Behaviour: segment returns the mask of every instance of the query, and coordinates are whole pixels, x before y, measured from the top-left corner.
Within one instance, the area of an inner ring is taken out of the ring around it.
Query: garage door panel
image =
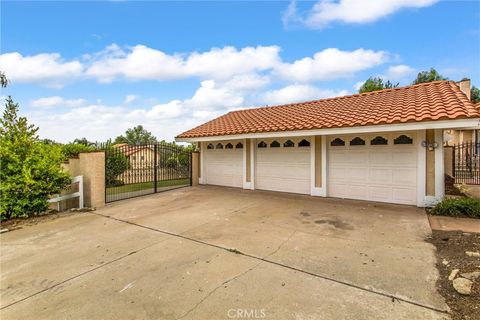
[[[328,145],[328,171],[327,175],[329,196],[356,199],[408,204],[416,204],[417,174],[417,148],[413,145],[393,145],[393,137],[400,136],[400,133],[390,134],[378,134],[358,136],[366,141],[366,145],[350,146],[349,142],[355,137],[351,136],[340,137],[347,142],[345,146],[334,146]],[[381,136],[389,143],[386,145],[370,145],[371,140],[377,136]],[[332,137],[328,141],[333,141],[337,137]],[[409,132],[409,136],[415,135]]]
[[[380,166],[385,165],[390,165],[392,162],[392,155],[389,150],[374,149],[370,154],[369,152],[369,163],[372,165],[376,165]]]
[[[416,194],[416,190],[411,188],[409,189],[398,188],[394,188],[392,189],[393,195],[393,201],[391,202],[398,203],[411,204],[415,204],[415,201],[411,200],[414,199]]]
[[[392,169],[388,168],[371,168],[367,171],[369,172],[368,182],[372,183],[373,184],[388,184],[392,183]]]
[[[310,148],[301,148],[296,146],[289,148],[282,147],[276,148],[266,147],[268,148],[257,148],[256,165],[256,183],[255,185],[256,189],[307,194],[310,194]]]
[[[347,168],[345,178],[347,178],[351,181],[353,182],[358,181],[364,181],[367,179],[368,173],[364,168],[357,167],[355,168]]]
[[[415,186],[416,184],[417,172],[415,169],[409,168],[399,168],[393,171],[393,184],[398,185]]]
[[[371,200],[384,202],[388,201],[393,198],[392,197],[392,189],[387,187],[381,186],[371,186],[368,188],[369,192],[369,197]]]
[[[243,187],[243,154],[241,149],[221,149],[219,150],[206,150],[204,155],[205,169],[205,181],[207,184],[224,186],[235,187]]]

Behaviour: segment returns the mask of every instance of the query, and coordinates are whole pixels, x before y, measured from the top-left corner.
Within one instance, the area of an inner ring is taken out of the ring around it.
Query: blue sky
[[[0,67],[11,80],[10,86],[2,92],[2,96],[11,95],[20,103],[22,113],[39,126],[41,136],[64,142],[84,136],[93,141],[113,138],[136,124],[142,124],[161,139],[171,140],[181,132],[231,110],[247,107],[279,104],[355,93],[360,83],[370,76],[380,76],[407,86],[419,71],[434,67],[453,81],[468,76],[476,86],[480,86],[480,1],[394,0],[352,0],[299,2],[275,1],[157,2],[153,1],[83,2],[1,1],[1,46]]]

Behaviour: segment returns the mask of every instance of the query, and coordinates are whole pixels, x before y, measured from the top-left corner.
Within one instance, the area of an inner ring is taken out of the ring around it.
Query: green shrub
[[[27,119],[23,117],[18,117],[18,105],[9,97],[6,101],[6,107],[1,121],[0,134],[0,218],[2,220],[13,218],[24,217],[43,212],[49,207],[48,200],[51,194],[57,193],[69,185],[71,180],[68,174],[61,169],[61,164],[64,158],[61,147],[57,145],[44,143],[39,140],[37,134],[38,128],[27,123]]]
[[[105,147],[106,159],[105,169],[106,177],[106,187],[118,186],[118,176],[127,170],[130,166],[128,158],[124,154],[114,147],[110,145]]]
[[[435,207],[431,209],[431,213],[435,215],[452,216],[466,216],[476,218],[480,218],[480,200],[471,198],[445,198],[442,202],[438,203]]]
[[[95,151],[95,147],[86,145],[85,144],[75,143],[70,143],[62,145],[62,152],[66,159],[71,158],[78,157],[79,153],[84,152],[88,152]]]

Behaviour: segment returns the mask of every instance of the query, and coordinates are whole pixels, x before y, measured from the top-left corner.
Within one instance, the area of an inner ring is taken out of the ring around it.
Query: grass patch
[[[107,194],[116,194],[130,192],[140,191],[154,188],[154,182],[144,182],[142,183],[128,184],[123,186],[109,187],[107,189]],[[157,181],[157,189],[164,187],[186,185],[190,184],[190,178],[183,178],[181,179],[175,179],[171,180]]]
[[[434,215],[450,216],[454,217],[463,216],[474,218],[480,218],[480,200],[472,198],[446,198],[439,203],[433,208],[429,212]]]

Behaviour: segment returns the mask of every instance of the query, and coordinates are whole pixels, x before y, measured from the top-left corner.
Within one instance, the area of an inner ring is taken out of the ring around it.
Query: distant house
[[[155,155],[154,148],[149,146],[143,146],[145,145],[139,146],[125,144],[117,144],[113,146],[121,151],[129,160],[130,165],[130,169],[136,169],[147,168],[151,167],[154,161]]]
[[[307,194],[312,196],[345,198],[424,206],[434,204],[443,198],[445,185],[444,132],[479,132],[480,110],[469,100],[470,82],[436,81],[410,86],[307,102],[233,111],[176,136],[177,141],[196,143],[200,150],[200,183],[249,189],[256,189]]]

